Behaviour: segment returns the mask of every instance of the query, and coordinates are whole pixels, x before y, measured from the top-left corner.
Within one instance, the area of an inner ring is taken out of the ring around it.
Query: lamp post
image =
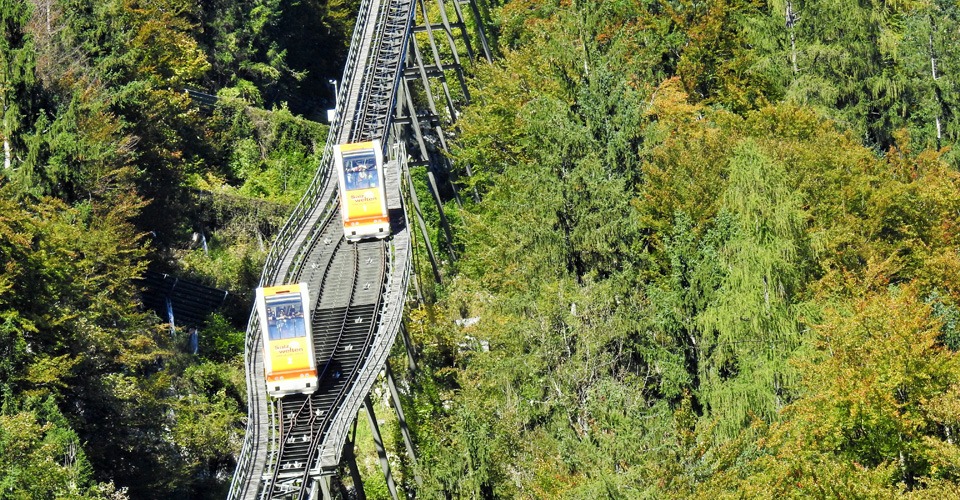
[[[338,106],[338,95],[339,93],[338,88],[338,84],[337,80],[333,79],[329,79],[328,84],[332,85],[334,90],[334,109],[327,109],[327,114],[328,122],[332,124],[335,120]]]

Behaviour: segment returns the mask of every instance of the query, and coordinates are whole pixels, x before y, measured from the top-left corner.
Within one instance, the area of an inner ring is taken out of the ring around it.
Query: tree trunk
[[[934,94],[936,99],[937,109],[935,118],[936,134],[936,147],[940,150],[942,137],[941,114],[943,105],[939,91],[936,86],[938,77],[937,72],[937,61],[934,43],[934,33],[936,30],[936,23],[932,14],[928,16],[930,28],[929,37],[929,52],[932,78],[934,83]]]
[[[785,18],[786,16],[786,26],[789,30],[791,47],[791,56],[792,70],[795,75],[798,73],[796,48],[794,27],[796,20],[796,15],[792,8],[792,3],[788,1],[786,4]]]
[[[12,148],[9,137],[8,129],[8,117],[5,116],[3,122],[2,135],[3,133],[4,159],[4,169],[8,171],[11,167],[12,161]],[[6,105],[2,111],[6,112]]]

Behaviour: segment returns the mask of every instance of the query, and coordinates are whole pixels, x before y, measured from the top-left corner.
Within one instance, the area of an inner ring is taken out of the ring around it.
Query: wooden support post
[[[421,52],[414,36],[410,36],[410,48],[412,49],[408,54],[408,58],[412,57],[415,64],[419,70],[420,76],[427,98],[429,108],[433,114],[437,114],[434,96],[432,90],[423,60]],[[410,62],[408,59],[408,65]]]
[[[433,115],[438,116],[429,78],[427,74],[421,53],[415,40],[411,37],[411,45],[414,61],[417,65],[428,100],[428,104],[430,111]],[[426,149],[421,130],[418,123],[412,124],[420,145],[424,161],[430,161],[430,153]],[[434,130],[441,147],[445,153],[449,152],[444,133],[441,125],[438,120]],[[463,206],[455,184],[451,182],[450,185],[458,205]],[[411,99],[405,99],[408,104],[408,114],[417,116]],[[445,173],[449,175],[450,170],[447,157],[443,156],[443,162]],[[455,121],[456,113],[455,109],[451,107],[448,111],[451,117],[451,121]],[[446,228],[448,243],[450,242],[449,228]],[[438,203],[438,207],[444,219],[442,206]],[[438,192],[435,179],[433,178],[434,190]],[[409,96],[409,83],[405,82],[406,88]],[[452,105],[452,101],[447,103]]]
[[[377,421],[373,405],[368,394],[364,399],[364,405],[366,409],[371,431],[380,461],[384,474],[388,489],[393,500],[399,500],[396,486],[391,471],[387,455]]]
[[[401,322],[399,330],[400,330],[401,338],[403,342],[407,356],[408,362],[408,367],[411,373],[415,373],[417,369],[415,348],[404,323]]]
[[[438,265],[426,226],[419,203],[417,195],[409,171],[409,169],[406,162],[403,162],[403,170],[404,176],[407,182],[408,188],[415,211],[420,229],[424,239],[425,244],[431,264],[436,282],[442,284],[442,280]]]
[[[354,486],[357,500],[366,500],[365,493],[363,487],[362,480],[356,460],[355,445],[357,426],[357,418],[355,418],[353,423],[351,437],[346,440],[343,456],[343,459],[346,463],[350,473]]]
[[[466,27],[461,9],[460,8],[458,0],[453,0],[454,9],[457,19],[455,26],[459,28],[467,52],[468,58],[471,62],[475,60],[475,56]],[[442,1],[446,0],[439,0]]]
[[[428,102],[429,109],[432,114],[439,117],[433,95],[431,84],[428,77],[421,53],[415,40],[415,37],[411,37],[411,46],[414,57],[414,61],[418,67],[422,83],[424,87]],[[446,141],[438,118],[437,123],[435,127],[435,131],[443,149],[447,151]],[[449,107],[448,111],[452,118],[455,113],[455,109]],[[409,111],[410,113],[415,115],[415,111]],[[422,159],[426,160],[429,158],[425,157]],[[409,82],[406,87],[409,89]]]
[[[407,424],[404,416],[400,397],[388,361],[384,368],[386,379],[400,427],[404,442],[413,467],[415,482],[422,488],[423,484],[422,479],[419,474],[419,466],[416,458],[416,454]]]
[[[451,261],[456,262],[456,254],[453,247],[453,243],[452,232],[450,228],[444,212],[442,200],[439,193],[438,186],[433,170],[429,167],[427,172],[429,183],[431,187],[431,191],[438,209],[441,226],[444,232],[448,253]]]
[[[456,259],[452,243],[452,235],[446,218],[434,175],[428,166],[428,177],[431,190],[440,218],[441,224],[444,230],[448,250],[451,260]],[[411,122],[423,156],[425,160],[429,161],[430,157],[430,153],[427,149],[417,120],[413,119]],[[416,117],[415,108],[410,95],[407,81],[405,79],[402,86],[405,89],[404,96],[407,103],[408,113]],[[416,198],[413,199],[419,214],[419,204]],[[411,193],[415,193],[413,187],[412,180],[408,180],[411,187]],[[428,239],[426,231],[424,236]],[[408,177],[410,171],[407,169]]]
[[[333,499],[332,492],[330,476],[324,475],[314,480],[313,490],[311,493],[311,498],[316,499],[317,497],[315,496],[316,492],[315,488],[319,484],[320,489],[322,494],[322,498],[327,499]]]
[[[409,92],[408,82],[404,80],[401,86],[407,105],[408,113],[412,116],[411,123],[421,151],[424,160],[430,162],[430,154],[426,147],[416,115],[415,107]],[[442,226],[443,226],[451,260],[455,260],[456,257],[453,251],[451,232],[445,216],[441,200],[434,175],[428,166],[428,176],[432,194],[438,210]],[[422,219],[422,215],[417,198],[414,195],[413,199],[415,206]],[[411,188],[411,193],[415,193],[413,186],[412,179],[407,179]],[[424,235],[429,243],[429,238],[424,227]],[[407,174],[409,178],[409,169],[406,169]],[[431,260],[436,261],[433,257]],[[435,269],[436,265],[434,261]]]
[[[418,303],[424,303],[424,296],[421,288],[419,282],[418,274],[416,271],[417,266],[416,261],[416,255],[414,255],[414,266],[415,272],[411,276],[413,283]]]
[[[423,0],[417,1],[421,7],[422,14],[424,18],[426,30],[434,59],[434,63],[441,72],[440,82],[452,117],[456,111],[443,69],[443,65],[437,48],[435,39],[433,35],[433,29],[429,20],[425,4]]]
[[[489,47],[483,26],[483,22],[481,14],[478,9],[474,0],[467,0],[471,8],[474,18],[478,34],[484,51],[484,55],[488,62],[492,62],[492,54]],[[455,4],[461,0],[454,0]]]
[[[402,91],[403,97],[407,106],[407,112],[410,119],[410,123],[415,135],[421,153],[421,157],[424,161],[428,161],[429,157],[429,151],[428,151],[419,125],[419,121],[416,112],[416,108],[412,100],[408,81],[404,79],[401,85],[399,86]]]
[[[421,77],[421,81],[424,86],[428,100],[428,105],[430,110],[433,115],[438,116],[429,79],[424,65],[422,56],[414,39],[416,37],[411,37],[411,46],[414,56],[414,60],[418,67]],[[441,124],[438,119],[438,121],[434,128],[437,137],[444,152],[448,153],[449,151]],[[458,206],[462,207],[462,203],[457,189],[455,183],[451,182],[449,184],[453,193]],[[444,155],[442,160],[445,172],[448,176],[451,171],[448,158]],[[456,121],[456,110],[452,107],[448,109],[452,122]],[[450,240],[449,235],[449,229],[444,229],[448,234],[448,241]],[[415,111],[411,110],[407,112],[415,115]],[[417,131],[419,131],[419,122],[417,125]],[[429,156],[423,159],[429,161]],[[458,66],[458,73],[461,68]],[[441,211],[443,207],[439,207]],[[452,245],[450,249],[452,252]]]
[[[446,11],[444,0],[436,0],[442,20],[442,24],[449,44],[454,62],[454,68],[465,97],[469,102],[469,91],[467,87],[455,41]]]

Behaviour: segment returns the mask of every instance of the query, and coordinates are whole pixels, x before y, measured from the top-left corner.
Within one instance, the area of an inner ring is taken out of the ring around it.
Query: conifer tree
[[[702,329],[699,369],[700,382],[699,395],[720,436],[731,438],[748,424],[754,414],[765,419],[773,419],[780,408],[787,402],[796,377],[787,362],[801,342],[795,295],[804,280],[803,259],[806,245],[802,225],[805,217],[800,198],[787,186],[784,167],[768,158],[754,142],[748,140],[737,147],[731,160],[729,184],[722,197],[721,210],[734,218],[732,234],[719,250],[720,268],[724,273],[713,301],[699,316],[698,321]]]
[[[960,100],[960,86],[958,82],[960,61],[954,48],[957,30],[960,26],[960,6],[953,2],[942,0],[927,0],[911,11],[905,21],[905,34],[901,43],[905,61],[908,66],[913,90],[908,111],[908,129],[914,144],[937,149],[955,142],[960,138],[960,124],[955,110]],[[948,159],[956,156],[951,154]]]
[[[5,171],[13,167],[15,159],[22,156],[23,139],[20,135],[30,111],[31,87],[35,80],[32,39],[25,29],[30,16],[30,8],[26,1],[14,0],[0,3],[0,81],[0,111],[2,118],[0,125],[0,139],[3,143],[3,165]]]

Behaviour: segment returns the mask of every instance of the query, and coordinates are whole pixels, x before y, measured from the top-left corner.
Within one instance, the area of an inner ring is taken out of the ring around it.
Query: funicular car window
[[[378,187],[378,181],[375,155],[373,151],[364,151],[354,154],[345,155],[343,160],[344,166],[346,190],[370,189]]]
[[[306,336],[302,303],[299,296],[295,297],[287,298],[283,300],[271,301],[267,303],[267,320],[270,340],[277,340],[291,338],[297,338]]]

